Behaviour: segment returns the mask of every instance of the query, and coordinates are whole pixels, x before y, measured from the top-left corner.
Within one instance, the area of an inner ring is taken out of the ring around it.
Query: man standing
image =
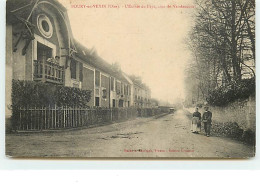
[[[209,137],[210,133],[212,118],[212,113],[208,110],[209,108],[210,107],[206,106],[204,107],[205,111],[203,114],[202,119],[203,124],[204,122],[204,127],[206,136]]]

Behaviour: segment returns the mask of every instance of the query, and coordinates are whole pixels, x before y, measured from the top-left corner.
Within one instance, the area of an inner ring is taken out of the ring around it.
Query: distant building
[[[150,88],[146,86],[146,85],[141,82],[141,80],[132,76],[131,79],[133,82],[133,93],[134,91],[133,98],[134,105],[135,107],[146,108],[151,107],[151,92]]]

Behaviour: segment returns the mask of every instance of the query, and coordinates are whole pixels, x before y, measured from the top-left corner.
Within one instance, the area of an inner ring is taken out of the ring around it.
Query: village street
[[[138,118],[134,120],[118,123],[92,128],[69,131],[39,133],[7,134],[6,139],[6,156],[25,157],[96,157],[179,157],[184,158],[191,157],[202,158],[200,157],[217,158],[240,158],[253,155],[253,147],[244,144],[227,138],[215,137],[205,137],[203,133],[199,134],[192,134],[190,131],[190,120],[182,109],[172,114],[167,115],[157,119],[153,118]]]

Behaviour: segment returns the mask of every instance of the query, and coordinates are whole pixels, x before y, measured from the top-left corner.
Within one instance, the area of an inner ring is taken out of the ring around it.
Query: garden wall
[[[212,126],[211,131],[212,135],[217,136],[221,136],[230,137],[239,140],[243,141],[250,144],[255,144],[256,121],[256,108],[255,97],[251,96],[247,99],[243,100],[237,100],[225,106],[221,107],[214,107],[210,106],[210,110],[213,114],[212,119]],[[194,110],[194,108],[189,108],[185,110],[188,110],[191,114]],[[203,114],[204,111],[202,107],[199,111]],[[203,123],[202,126],[203,128]]]
[[[237,123],[240,128],[244,130],[248,130],[249,129],[255,132],[256,120],[256,110],[255,97],[249,97],[248,99],[244,100],[234,101],[236,102],[231,103],[224,107],[212,107],[210,108],[213,114],[213,121],[219,123],[223,123],[230,122]]]

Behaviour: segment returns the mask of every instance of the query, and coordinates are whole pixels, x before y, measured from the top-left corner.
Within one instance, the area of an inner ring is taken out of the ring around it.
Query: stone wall
[[[242,101],[238,101],[231,103],[227,106],[223,107],[210,107],[211,110],[213,114],[213,122],[222,123],[230,122],[235,123],[237,123],[240,128],[244,130],[248,130],[249,129],[253,131],[255,131],[256,121],[256,108],[255,97],[250,97],[247,99]]]
[[[238,100],[235,102],[231,103],[224,107],[211,107],[210,105],[210,110],[213,114],[212,119],[212,123],[211,134],[214,136],[221,136],[233,138],[251,144],[255,144],[256,121],[256,106],[255,97],[250,97],[245,100]],[[186,111],[188,111],[190,116],[194,111],[195,108],[186,108]],[[203,114],[204,110],[202,107],[198,110]],[[203,123],[202,125],[202,130],[204,133]]]

